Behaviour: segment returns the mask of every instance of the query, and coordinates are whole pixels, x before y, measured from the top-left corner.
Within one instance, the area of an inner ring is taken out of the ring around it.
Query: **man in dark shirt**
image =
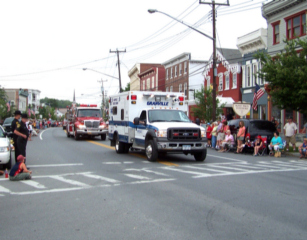
[[[29,132],[27,126],[26,127],[26,123],[28,119],[28,118],[27,114],[21,114],[21,122],[19,128],[17,128],[17,130],[20,134],[17,139],[17,143],[19,150],[20,154],[24,156],[26,158],[26,149],[27,141],[29,136]],[[25,160],[24,162],[26,163],[26,159]]]
[[[11,125],[13,135],[12,136],[13,140],[13,144],[15,151],[15,163],[17,163],[17,158],[20,154],[17,143],[18,133],[17,134],[17,129],[20,125],[19,118],[20,120],[21,113],[18,109],[14,114],[15,118],[12,122]]]

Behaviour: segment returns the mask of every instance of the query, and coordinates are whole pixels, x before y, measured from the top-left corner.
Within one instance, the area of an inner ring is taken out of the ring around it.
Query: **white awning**
[[[230,97],[217,97],[217,98],[219,101],[219,107],[221,104],[225,104],[225,107],[230,108],[231,108],[233,104],[235,101]]]

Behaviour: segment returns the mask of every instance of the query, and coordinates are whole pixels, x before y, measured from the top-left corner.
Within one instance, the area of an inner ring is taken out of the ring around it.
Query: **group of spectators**
[[[244,125],[244,121],[239,121],[239,128],[236,134],[237,138],[236,143],[227,123],[227,119],[223,119],[225,120],[213,122],[212,124],[208,123],[206,128],[207,146],[220,152],[224,152],[230,147],[236,149],[235,153],[249,152],[253,152],[253,156],[259,156],[259,150],[266,146],[266,140],[261,137],[262,136],[257,136],[254,142],[251,142],[250,135],[249,133],[246,133],[246,129]],[[275,155],[275,152],[280,152],[283,148],[285,151],[289,151],[289,145],[291,142],[293,149],[294,153],[296,150],[296,137],[297,129],[296,125],[290,117],[284,127],[285,144],[279,135],[279,131],[274,132],[274,135],[270,142],[268,147],[271,155]],[[299,146],[300,158],[307,157],[307,135],[303,143]]]

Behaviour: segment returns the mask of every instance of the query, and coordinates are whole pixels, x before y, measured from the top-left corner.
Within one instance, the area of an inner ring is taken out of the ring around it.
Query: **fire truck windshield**
[[[96,117],[100,118],[102,116],[101,111],[100,109],[79,109],[77,115],[77,117]]]

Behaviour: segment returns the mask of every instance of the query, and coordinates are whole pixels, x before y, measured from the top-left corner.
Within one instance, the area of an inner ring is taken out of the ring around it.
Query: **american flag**
[[[6,103],[7,108],[8,108],[7,112],[11,111],[10,110],[10,101]]]
[[[255,89],[253,101],[252,107],[256,112],[257,108],[257,102],[264,94],[265,93],[263,89],[262,90],[256,82],[256,87]]]

